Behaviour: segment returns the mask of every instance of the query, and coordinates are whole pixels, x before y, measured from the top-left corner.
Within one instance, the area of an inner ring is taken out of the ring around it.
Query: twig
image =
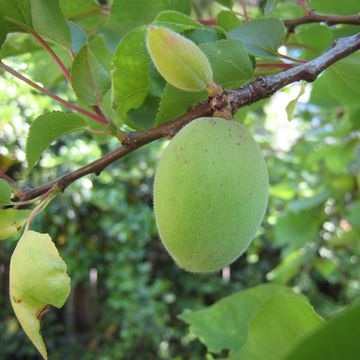
[[[320,23],[322,22],[328,25],[346,24],[351,25],[360,25],[360,14],[342,16],[338,15],[326,15],[318,14],[311,12],[305,16],[294,19],[289,19],[284,21],[285,26],[287,27],[289,32],[293,32],[296,27],[303,24],[316,23]]]
[[[226,91],[220,96],[212,98],[210,102],[208,101],[199,104],[183,115],[162,125],[143,132],[138,132],[128,133],[123,140],[123,145],[114,151],[91,163],[79,169],[69,173],[49,183],[24,192],[18,200],[22,201],[31,199],[39,196],[45,193],[56,184],[63,190],[73,182],[82,177],[92,173],[98,174],[108,166],[129,153],[145,145],[163,137],[172,136],[185,125],[196,118],[204,116],[210,116],[214,111],[222,107],[226,107],[233,112],[242,107],[271,96],[277,91],[290,84],[302,80],[312,82],[326,69],[336,62],[344,58],[360,49],[360,33],[346,38],[339,39],[335,42],[333,47],[315,59],[283,71],[277,74],[261,77],[239,89]]]
[[[55,94],[51,92],[45,88],[35,83],[4,63],[0,59],[0,67],[11,74],[29,85],[62,104],[72,109],[89,117],[103,125],[108,125],[108,121],[102,117],[98,115],[88,111],[68,101],[61,98]]]
[[[278,52],[277,51],[277,56],[283,59],[291,61],[298,63],[306,63],[306,61],[305,60],[297,59],[294,58],[280,53]]]

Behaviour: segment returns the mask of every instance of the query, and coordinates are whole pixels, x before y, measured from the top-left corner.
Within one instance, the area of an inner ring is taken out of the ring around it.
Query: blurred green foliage
[[[207,350],[177,317],[186,309],[201,309],[232,293],[267,281],[287,285],[306,295],[318,313],[327,318],[355,300],[360,294],[360,161],[359,128],[360,106],[350,92],[337,87],[337,73],[329,71],[312,85],[307,85],[305,95],[298,101],[293,121],[287,121],[285,107],[300,92],[297,85],[283,90],[268,100],[239,111],[236,118],[247,126],[259,143],[266,158],[271,185],[268,213],[257,237],[247,252],[224,273],[201,275],[190,274],[178,269],[159,242],[152,210],[152,182],[156,164],[166,141],[159,141],[134,152],[111,166],[97,176],[90,176],[76,182],[57,198],[33,224],[33,230],[50,233],[67,265],[72,279],[72,294],[62,311],[50,311],[43,319],[43,331],[51,359],[93,359],[99,360],[122,359],[204,359]],[[85,133],[77,133],[61,138],[45,152],[39,164],[29,173],[25,161],[25,143],[30,122],[46,111],[60,110],[60,106],[5,74],[0,79],[0,169],[27,187],[44,183],[94,160],[117,146],[117,141]],[[0,243],[0,359],[37,359],[38,355],[19,327],[8,299],[8,275],[10,256],[17,242],[16,238]],[[24,53],[6,43],[2,50],[8,52],[6,62],[68,100],[74,97],[49,57],[23,34],[13,34],[12,44],[25,43],[29,52]],[[109,48],[115,48],[119,40],[115,19],[104,27],[103,14],[95,13],[87,18],[81,17],[81,9],[64,0],[63,11],[93,34],[100,28]],[[205,1],[195,1],[194,9],[195,16],[211,17],[223,8]],[[290,1],[279,4],[272,16],[286,17],[298,15],[299,9]],[[105,44],[96,37],[95,49],[104,56],[105,67],[109,68],[110,61],[106,61]],[[307,53],[297,50],[289,55],[307,58]],[[348,28],[331,29],[331,37],[336,37],[338,31],[346,32]],[[307,39],[310,35],[301,30],[297,37]],[[359,56],[350,58],[350,65],[358,64]],[[211,34],[198,31],[197,36],[208,38]],[[312,44],[324,50],[326,43]],[[86,6],[91,10],[92,1],[83,1]],[[355,75],[351,87],[359,84]],[[344,62],[337,70],[345,71]],[[319,27],[318,32],[329,32]]]

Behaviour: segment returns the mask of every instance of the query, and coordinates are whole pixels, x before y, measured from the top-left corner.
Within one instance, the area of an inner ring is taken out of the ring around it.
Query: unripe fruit
[[[247,249],[264,217],[268,198],[268,176],[265,162],[254,139],[242,125],[236,122],[219,118],[200,118],[185,126],[172,140],[164,151],[157,168],[154,185],[154,207],[157,226],[164,245],[179,266],[191,272],[210,272],[219,270],[233,262]]]
[[[213,82],[213,73],[209,62],[206,56],[196,44],[184,37],[166,28],[156,27],[153,26],[148,28],[147,41],[147,47],[152,60],[156,68],[168,83],[180,89],[188,91],[200,91],[208,89],[211,94],[217,86]]]

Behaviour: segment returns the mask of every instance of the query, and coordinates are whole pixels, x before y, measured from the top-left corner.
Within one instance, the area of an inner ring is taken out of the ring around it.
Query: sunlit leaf
[[[50,113],[45,113],[34,120],[31,125],[26,145],[26,153],[29,169],[31,170],[40,157],[43,151],[55,140],[61,135],[84,128],[86,124],[81,118],[74,114],[59,112],[52,112]]]
[[[294,113],[297,103],[299,99],[305,92],[306,82],[302,81],[304,82],[301,82],[301,86],[300,90],[298,94],[294,99],[290,101],[286,107],[287,117],[288,115],[288,120],[290,121],[293,119]]]
[[[357,358],[360,351],[360,344],[358,336],[360,332],[360,303],[358,303],[340,313],[332,318],[325,324],[317,329],[297,344],[283,360],[294,360],[315,359],[319,360],[338,359],[343,359],[352,360]]]
[[[14,235],[20,231],[27,220],[30,214],[30,210],[8,209],[0,209],[0,240],[6,239]]]
[[[273,359],[275,354],[288,346],[311,329],[321,324],[322,320],[314,311],[304,297],[294,294],[291,289],[273,284],[264,284],[226,297],[209,307],[201,310],[185,312],[179,317],[190,325],[190,331],[213,352],[218,353],[225,349],[230,351],[234,359],[262,359],[262,357],[243,357],[241,352],[256,354],[264,353],[265,349],[269,354],[269,359]],[[261,335],[266,332],[266,336]]]
[[[15,313],[24,331],[42,355],[44,359],[47,359],[47,351],[40,332],[40,320],[44,312],[47,305],[52,305],[58,308],[63,306],[70,293],[70,279],[66,272],[66,265],[59,255],[58,251],[48,234],[42,234],[32,231],[26,231],[18,242],[11,259],[10,268],[10,299]]]

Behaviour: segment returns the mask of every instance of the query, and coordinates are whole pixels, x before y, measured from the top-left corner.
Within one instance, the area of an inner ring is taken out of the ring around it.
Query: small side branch
[[[359,14],[343,16],[335,15],[327,15],[317,14],[311,11],[310,13],[302,17],[297,18],[293,19],[289,19],[284,21],[285,26],[288,28],[289,32],[293,32],[296,27],[303,24],[316,23],[324,23],[329,26],[334,25],[340,24],[355,25],[360,25],[360,12]]]

